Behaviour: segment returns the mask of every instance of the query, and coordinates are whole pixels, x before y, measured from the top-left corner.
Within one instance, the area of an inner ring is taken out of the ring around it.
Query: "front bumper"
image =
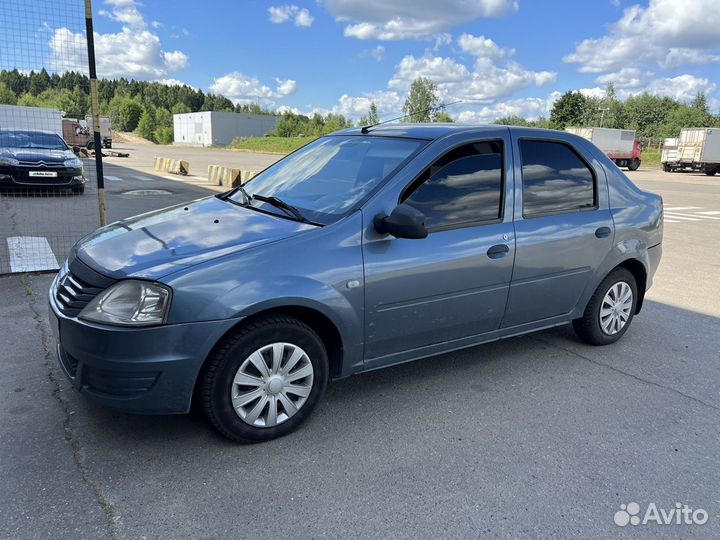
[[[75,388],[88,397],[102,404],[121,411],[139,414],[168,414],[187,413],[190,408],[195,381],[206,358],[219,339],[241,319],[235,319],[135,328],[116,327],[85,322],[61,313],[54,297],[55,282],[49,293],[49,314],[50,324],[56,338],[58,360],[64,372]]]
[[[82,168],[51,167],[50,168],[21,166],[0,166],[0,187],[31,188],[72,188],[82,185],[87,181],[84,177]],[[54,174],[57,176],[30,176],[31,171]]]

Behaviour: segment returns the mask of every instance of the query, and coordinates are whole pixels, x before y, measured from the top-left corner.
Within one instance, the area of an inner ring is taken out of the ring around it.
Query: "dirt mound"
[[[132,132],[127,132],[113,131],[113,143],[135,144],[133,145],[142,144],[152,145],[156,144]]]

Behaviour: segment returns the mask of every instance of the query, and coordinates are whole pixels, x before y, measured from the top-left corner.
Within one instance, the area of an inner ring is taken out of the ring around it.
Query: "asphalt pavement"
[[[645,169],[630,175],[641,187],[662,194],[667,208],[663,260],[643,309],[624,338],[612,346],[592,347],[581,344],[567,327],[502,341],[358,376],[332,384],[309,423],[291,436],[260,445],[237,446],[216,435],[199,413],[174,417],[128,416],[105,410],[72,391],[57,366],[47,325],[45,296],[52,276],[40,274],[0,278],[5,393],[0,398],[0,470],[5,488],[0,491],[0,537],[223,538],[491,538],[708,538],[720,536],[720,283],[720,179]],[[122,179],[108,186],[112,219],[212,193],[189,180],[137,179],[138,172],[117,165],[109,173]],[[642,515],[651,503],[668,512],[679,503],[708,512],[705,525],[615,525],[614,516],[632,502],[639,503]],[[146,185],[172,192],[152,199],[123,195],[128,189]]]

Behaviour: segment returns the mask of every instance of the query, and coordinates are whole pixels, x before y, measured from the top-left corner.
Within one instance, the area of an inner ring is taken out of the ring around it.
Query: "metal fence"
[[[96,121],[99,113],[97,99],[92,100],[93,74],[92,38],[88,43],[88,28],[92,29],[92,18],[84,0],[3,0],[0,10],[0,274],[58,269],[77,240],[99,226],[102,220],[102,156],[94,157],[78,148],[95,139]]]

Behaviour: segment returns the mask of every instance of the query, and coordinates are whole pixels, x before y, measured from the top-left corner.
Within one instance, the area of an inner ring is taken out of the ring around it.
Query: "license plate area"
[[[57,178],[58,174],[56,171],[29,171],[28,175],[31,177],[50,178]]]

